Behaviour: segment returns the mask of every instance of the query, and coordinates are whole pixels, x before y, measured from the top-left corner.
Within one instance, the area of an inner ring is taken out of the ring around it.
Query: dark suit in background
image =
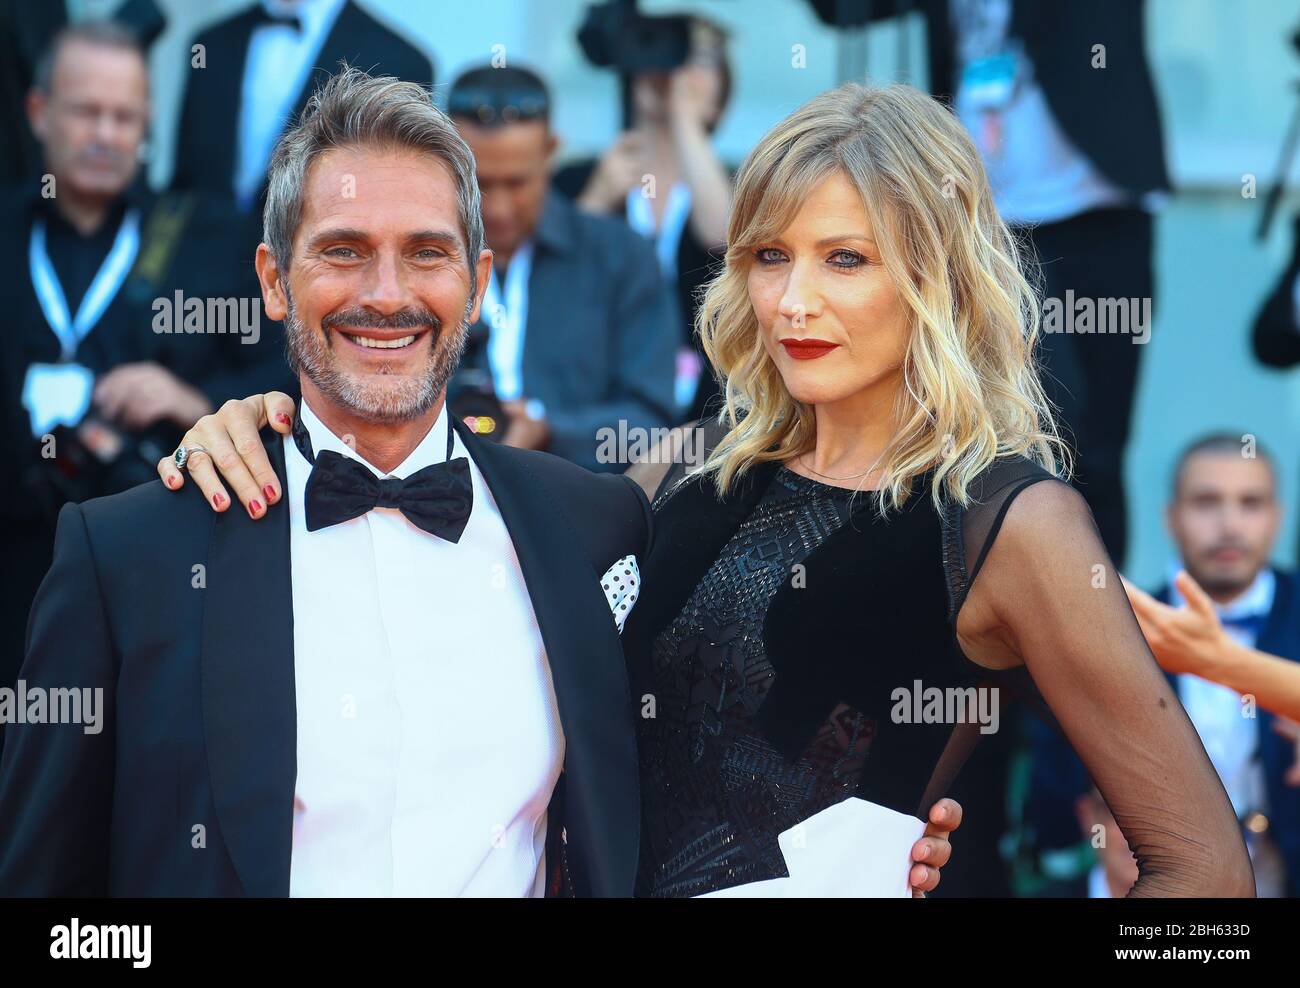
[[[704,367],[694,398],[685,415],[685,420],[691,421],[705,417],[707,404],[720,393],[694,328],[695,315],[699,307],[700,295],[707,285],[722,270],[725,245],[705,245],[697,237],[689,221],[683,227],[676,255],[676,277],[674,286],[681,327],[680,345],[689,346],[696,350]],[[597,163],[597,159],[586,159],[560,168],[553,177],[553,186],[575,201],[590,180]],[[626,219],[626,207],[622,205],[616,215]]]
[[[254,30],[268,21],[260,3],[207,29],[195,40],[205,48],[207,63],[205,68],[186,68],[187,82],[177,139],[173,188],[201,190],[215,197],[231,199],[239,144],[239,130],[246,57]],[[434,69],[428,57],[349,0],[342,7],[315,60],[314,68],[294,103],[290,119],[296,119],[321,77],[336,71],[341,60],[371,73],[389,75],[431,87]]]
[[[1060,735],[1043,727],[1035,731],[1033,743],[1034,764],[1026,804],[1031,825],[1037,832],[1041,845],[1061,847],[1081,842],[1074,802],[1092,787],[1083,763]],[[1273,729],[1274,715],[1261,707],[1256,710],[1258,752],[1268,804],[1267,831],[1285,864],[1287,896],[1300,898],[1300,788],[1286,784],[1285,775],[1295,760],[1295,745]],[[1261,652],[1300,662],[1300,582],[1293,571],[1272,567],[1276,582],[1272,606],[1253,646]],[[1172,599],[1168,583],[1152,593],[1159,602],[1170,604]],[[1176,695],[1180,695],[1176,675],[1166,675]]]
[[[675,356],[679,341],[671,291],[662,278],[652,245],[617,219],[586,215],[562,194],[550,189],[534,235],[535,250],[528,286],[528,306],[523,348],[522,381],[524,394],[543,403],[552,436],[548,451],[593,470],[623,471],[627,462],[598,462],[601,428],[658,429],[673,425]],[[466,363],[490,372],[485,344],[467,354]],[[483,339],[489,331],[483,320],[472,329],[472,338]]]

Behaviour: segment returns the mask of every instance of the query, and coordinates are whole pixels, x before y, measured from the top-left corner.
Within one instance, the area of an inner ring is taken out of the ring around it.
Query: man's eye
[[[326,254],[333,257],[337,257],[345,259],[349,259],[357,256],[353,248],[347,247],[335,247],[326,251]]]
[[[435,248],[423,248],[417,252],[417,256],[423,260],[430,260],[439,258],[443,256],[443,252]]]

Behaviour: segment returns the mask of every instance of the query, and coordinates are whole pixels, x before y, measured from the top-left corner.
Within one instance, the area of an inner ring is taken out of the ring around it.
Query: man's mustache
[[[387,315],[383,315],[364,309],[357,308],[338,311],[323,317],[320,326],[325,330],[344,325],[360,328],[387,329],[426,329],[430,328],[436,332],[441,329],[441,322],[436,315],[427,309],[404,309]]]
[[[1244,544],[1236,542],[1223,542],[1211,546],[1207,551],[1207,555],[1212,555],[1224,550],[1232,550],[1247,554],[1250,552],[1250,547]]]
[[[126,162],[126,156],[115,147],[93,144],[81,150],[77,156],[80,161],[91,163],[99,163],[115,165]]]

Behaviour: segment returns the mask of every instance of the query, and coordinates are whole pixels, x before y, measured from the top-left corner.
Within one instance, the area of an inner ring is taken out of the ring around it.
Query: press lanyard
[[[530,241],[520,246],[510,260],[505,277],[504,298],[495,269],[491,273],[485,297],[487,318],[491,331],[487,345],[488,359],[497,396],[503,400],[515,400],[523,395],[522,378],[523,349],[528,307],[528,288],[534,244]]]
[[[35,219],[32,229],[29,250],[29,267],[34,290],[47,322],[60,341],[63,361],[72,360],[80,343],[95,326],[119,290],[133,264],[139,248],[139,215],[137,210],[127,210],[121,222],[113,244],[81,301],[75,317],[70,316],[66,297],[47,252],[46,243],[46,225],[43,217]]]
[[[648,238],[653,238],[661,270],[665,277],[674,277],[676,273],[676,260],[682,234],[690,214],[691,198],[689,187],[684,182],[676,182],[671,188],[661,224],[656,235],[654,218],[649,199],[643,195],[639,186],[629,190],[626,207],[627,221],[635,230]]]

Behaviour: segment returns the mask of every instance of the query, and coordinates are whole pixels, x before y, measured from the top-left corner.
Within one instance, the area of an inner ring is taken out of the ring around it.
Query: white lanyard
[[[674,277],[676,273],[676,260],[682,234],[691,211],[691,197],[689,188],[684,182],[676,182],[671,188],[660,227],[656,233],[655,222],[649,199],[643,195],[639,185],[628,191],[626,208],[627,222],[639,233],[654,240],[661,271],[665,277]]]
[[[528,283],[531,271],[533,244],[529,241],[520,246],[510,260],[506,274],[503,298],[495,268],[491,274],[484,301],[490,332],[487,349],[496,395],[503,400],[515,400],[523,395],[522,376],[523,349],[528,307]]]
[[[133,264],[139,248],[139,213],[133,209],[127,211],[121,222],[113,244],[81,301],[75,317],[70,316],[66,298],[46,249],[46,226],[44,218],[38,218],[33,225],[29,249],[29,266],[34,289],[47,322],[61,343],[62,360],[72,360],[80,343],[95,326],[117,293]]]

